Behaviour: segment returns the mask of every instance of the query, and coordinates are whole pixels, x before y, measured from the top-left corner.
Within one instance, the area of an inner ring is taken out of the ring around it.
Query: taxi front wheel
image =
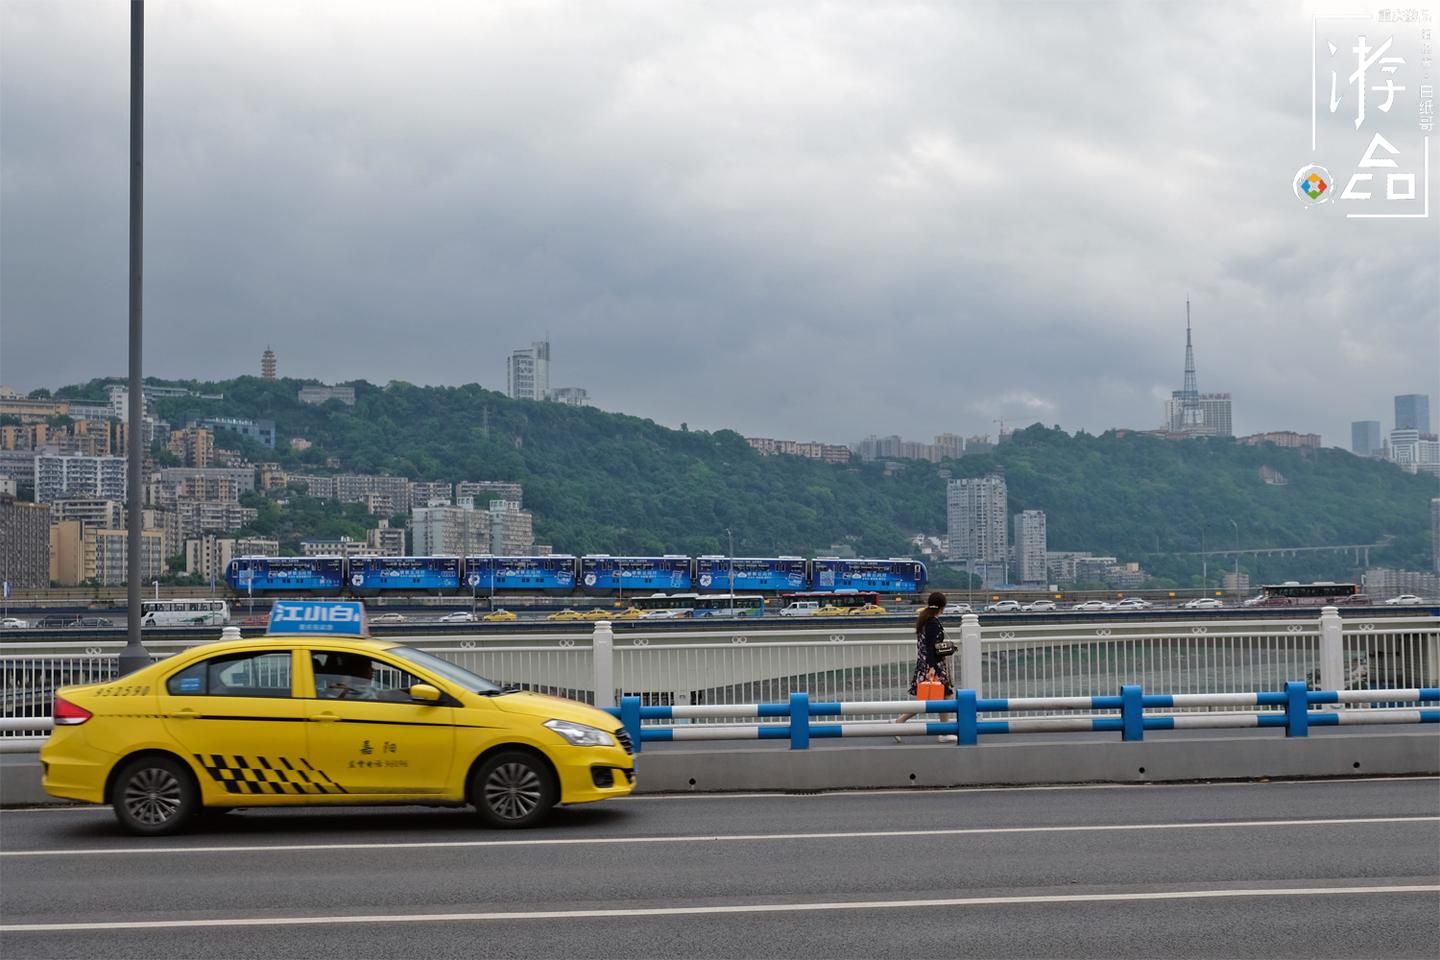
[[[194,814],[198,807],[198,791],[188,771],[177,761],[169,757],[150,756],[138,758],[126,764],[116,778],[113,789],[113,808],[120,823],[130,832],[151,836],[170,834],[180,829]]]
[[[471,782],[471,799],[482,819],[492,827],[511,828],[529,827],[543,819],[557,801],[555,785],[550,772],[541,761],[531,754],[523,751],[505,751],[492,756],[477,768]]]

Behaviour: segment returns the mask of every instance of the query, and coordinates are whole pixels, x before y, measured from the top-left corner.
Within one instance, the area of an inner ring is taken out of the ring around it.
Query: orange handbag
[[[939,681],[935,679],[935,672],[931,669],[928,679],[918,682],[916,686],[916,699],[921,700],[941,700],[945,698],[945,692],[944,685]]]

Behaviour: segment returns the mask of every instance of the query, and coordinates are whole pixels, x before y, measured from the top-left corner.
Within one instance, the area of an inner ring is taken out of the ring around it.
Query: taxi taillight
[[[77,725],[82,724],[92,717],[92,713],[60,697],[56,697],[54,701],[52,716],[55,725]]]

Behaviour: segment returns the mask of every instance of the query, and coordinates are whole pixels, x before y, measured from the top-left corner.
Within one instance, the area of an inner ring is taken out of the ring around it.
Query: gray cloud
[[[1180,383],[1185,295],[1193,298],[1201,388],[1235,393],[1237,430],[1299,428],[1345,444],[1350,419],[1388,419],[1394,392],[1440,392],[1440,247],[1434,221],[1346,221],[1332,205],[1306,210],[1288,190],[1309,153],[1309,10],[1297,4],[751,4],[151,3],[147,36],[147,370],[159,376],[225,377],[257,370],[259,350],[272,343],[286,375],[504,386],[503,354],[549,332],[555,383],[586,386],[603,407],[694,426],[809,439],[993,431],[992,417],[1098,429],[1158,424],[1161,398]],[[29,389],[125,371],[126,5],[12,2],[0,7],[0,381]]]

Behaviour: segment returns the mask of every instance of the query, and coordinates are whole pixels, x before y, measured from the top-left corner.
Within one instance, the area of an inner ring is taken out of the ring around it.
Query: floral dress
[[[930,671],[934,671],[935,679],[942,683],[947,697],[953,693],[954,687],[948,658],[940,656],[935,650],[935,645],[945,639],[944,629],[938,616],[929,620],[921,631],[917,631],[917,657],[915,669],[909,689],[910,695],[915,695],[918,683],[929,679]]]

